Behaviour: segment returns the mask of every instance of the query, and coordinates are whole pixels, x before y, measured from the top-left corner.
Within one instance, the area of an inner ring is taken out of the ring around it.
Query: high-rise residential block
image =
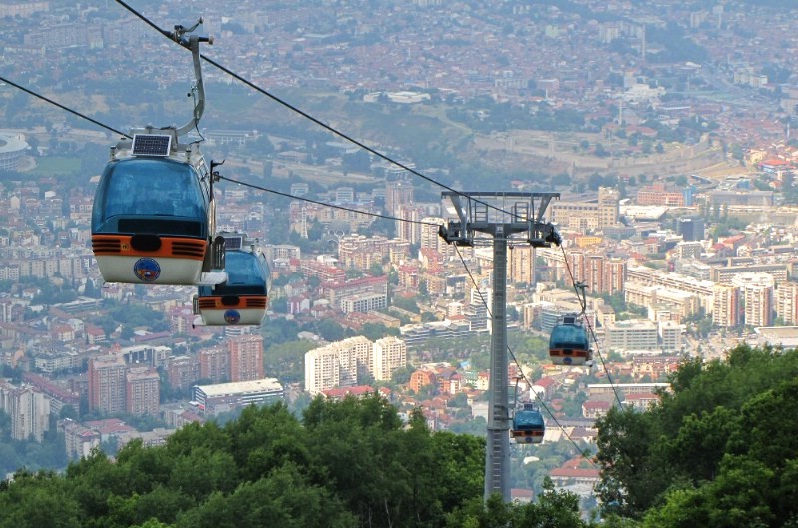
[[[138,416],[144,415],[158,416],[160,400],[160,378],[156,368],[145,366],[127,368],[126,376],[126,413]]]
[[[233,382],[257,380],[264,378],[263,349],[263,338],[259,335],[250,334],[237,337],[231,338],[227,342],[229,354],[230,376],[230,381]]]
[[[113,354],[89,359],[88,368],[88,387],[89,411],[97,410],[107,414],[117,414],[126,412],[126,376],[127,366],[121,355]]]
[[[373,375],[375,380],[390,380],[393,373],[396,369],[406,366],[407,362],[407,347],[405,342],[397,337],[393,336],[378,339],[373,346]]]

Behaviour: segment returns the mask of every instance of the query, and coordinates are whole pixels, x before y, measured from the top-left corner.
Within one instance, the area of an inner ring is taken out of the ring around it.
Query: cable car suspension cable
[[[415,169],[388,156],[313,116],[279,97],[262,88],[207,56],[200,53],[200,58],[243,84],[312,122],[331,133],[355,145],[373,155],[412,174],[426,181],[456,194],[466,197],[465,194],[420,172]],[[117,3],[163,35],[183,46],[187,47],[185,43],[175,39],[174,33],[161,29],[153,22],[122,0],[116,0]],[[489,203],[474,199],[472,201],[504,214],[512,214]]]
[[[607,367],[603,357],[601,353],[598,341],[589,317],[586,314],[586,298],[585,289],[587,286],[582,282],[576,281],[570,266],[564,246],[560,245],[566,269],[582,306],[582,316],[589,331],[596,348],[596,353],[607,376],[608,381],[613,391],[616,400],[620,409],[622,409],[623,405],[618,393],[618,389],[613,382],[611,374]]]

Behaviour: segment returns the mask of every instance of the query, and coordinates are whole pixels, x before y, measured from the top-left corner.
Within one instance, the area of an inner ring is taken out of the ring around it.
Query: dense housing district
[[[364,104],[411,108],[443,102],[465,104],[483,97],[500,104],[544,105],[562,119],[572,110],[588,117],[581,123],[593,136],[564,137],[553,131],[482,133],[478,148],[541,158],[552,191],[562,192],[547,212],[563,237],[562,247],[540,249],[513,243],[507,258],[509,332],[518,357],[505,375],[517,382],[516,394],[539,398],[552,409],[563,427],[546,429],[546,444],[574,438],[588,446],[595,441],[594,422],[616,402],[645,410],[667,386],[667,377],[685,357],[717,358],[738,342],[792,346],[798,342],[798,288],[794,267],[798,257],[794,178],[798,149],[790,134],[798,93],[784,60],[796,42],[785,35],[786,15],[775,16],[761,35],[735,3],[691,10],[676,2],[631,22],[595,19],[550,8],[534,26],[522,5],[513,7],[517,19],[529,22],[527,37],[549,52],[529,57],[519,28],[496,25],[496,14],[480,4],[442,16],[443,2],[413,2],[392,9],[396,17],[365,21],[357,3],[342,2],[346,39],[339,29],[307,28],[284,20],[287,10],[255,11],[245,21],[237,10],[208,24],[233,44],[225,50],[260,83],[272,86],[333,89]],[[458,248],[445,244],[437,229],[449,220],[448,206],[408,171],[372,158],[351,171],[351,146],[329,141],[321,158],[315,141],[254,130],[236,130],[220,119],[201,131],[208,147],[250,159],[234,166],[247,176],[284,178],[290,198],[279,199],[229,184],[218,186],[220,230],[243,231],[260,241],[272,271],[269,317],[262,327],[207,327],[196,324],[191,288],[103,284],[89,245],[92,197],[101,163],[84,160],[95,172],[77,177],[51,168],[82,156],[81,149],[104,151],[108,135],[62,123],[37,122],[42,116],[4,95],[4,107],[25,116],[0,132],[0,362],[0,402],[14,440],[43,442],[54,430],[63,435],[67,457],[76,458],[138,438],[153,446],[186,423],[222,417],[246,405],[283,401],[298,406],[317,395],[334,398],[380,392],[404,413],[421,407],[432,429],[462,431],[485,418],[494,262],[490,247]],[[89,7],[76,14],[55,3],[2,4],[0,15],[17,21],[3,46],[2,73],[44,82],[49,50],[101,49],[136,41],[151,52],[143,27],[106,18],[103,9]],[[595,332],[595,350],[603,355],[602,368],[555,366],[546,357],[546,338],[563,314],[581,311],[572,283],[587,285],[586,316]],[[673,22],[707,49],[707,64],[645,60],[668,51],[656,32]],[[403,24],[405,9],[430,26],[446,19],[440,42],[388,34]],[[597,472],[569,459],[548,473],[560,485],[579,485],[597,482]],[[383,71],[371,62],[377,49],[407,67],[403,76]],[[268,27],[267,61],[233,35],[252,37]],[[534,175],[508,180],[513,190],[538,189],[541,179]],[[761,57],[738,52],[720,58],[730,45],[755,43]],[[627,2],[584,3],[602,12],[629,11]],[[696,93],[723,86],[729,101],[708,101]],[[472,111],[476,120],[489,122],[494,107]],[[265,144],[271,146],[267,161],[251,159]],[[65,72],[50,88],[71,88]],[[434,62],[435,49],[446,48],[446,62]],[[713,31],[725,38],[702,38]]]

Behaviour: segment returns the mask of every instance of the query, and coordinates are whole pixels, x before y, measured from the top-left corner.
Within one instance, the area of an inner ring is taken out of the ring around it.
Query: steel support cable
[[[10,85],[30,95],[46,102],[61,109],[90,122],[105,129],[125,137],[130,138],[128,134],[122,132],[112,127],[102,123],[86,115],[59,103],[49,98],[23,86],[4,77],[0,76],[0,81]]]
[[[311,199],[293,195],[283,192],[229,178],[223,176],[219,176],[220,180],[226,181],[261,191],[284,197],[315,204],[321,206],[373,217],[389,220],[397,221],[434,227],[440,227],[440,224],[428,222],[418,221],[370,212],[323,202]]]
[[[596,353],[606,374],[616,400],[620,409],[624,407],[618,393],[617,387],[613,382],[611,373],[606,366],[604,359],[600,351],[600,347],[593,329],[585,312],[586,306],[586,301],[581,297],[577,286],[577,282],[575,279],[568,260],[568,257],[563,246],[560,246],[563,256],[564,262],[573,286],[580,301],[583,305],[583,319],[586,323],[590,331],[591,336],[596,347]]]
[[[474,202],[501,213],[510,215],[513,214],[486,202],[470,198],[464,193],[434,179],[386,155],[315,117],[257,85],[214,60],[204,54],[200,54],[201,59],[212,65],[221,71],[245,85],[290,110],[298,114],[331,133],[353,144],[375,156],[412,174],[426,181],[458,195],[473,200]],[[171,33],[160,28],[153,22],[122,0],[116,0],[122,7],[169,39],[175,41]]]

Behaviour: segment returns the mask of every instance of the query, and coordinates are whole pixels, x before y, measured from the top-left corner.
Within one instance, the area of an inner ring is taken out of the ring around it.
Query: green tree
[[[316,322],[315,325],[317,332],[323,339],[330,342],[339,341],[345,338],[347,333],[345,328],[335,321],[331,319],[323,319]]]
[[[0,528],[35,528],[45,526],[52,526],[56,528],[78,528],[82,525],[78,521],[79,504],[70,493],[67,483],[60,477],[51,473],[43,473],[33,474],[24,471],[14,474],[14,483],[0,493]]]
[[[795,520],[798,511],[790,498],[796,489],[793,479],[798,468],[798,426],[794,420],[785,420],[785,416],[794,416],[798,411],[798,352],[739,345],[729,351],[727,360],[704,363],[698,359],[686,362],[669,378],[671,390],[660,394],[661,403],[645,413],[613,409],[599,423],[597,459],[602,466],[602,479],[598,489],[607,510],[643,521],[643,526],[783,526]]]
[[[245,481],[230,495],[214,492],[207,501],[180,518],[176,528],[260,528],[266,526],[277,526],[293,528],[312,526],[328,526],[337,527],[352,526],[355,522],[354,516],[346,511],[344,505],[331,493],[322,486],[313,485],[294,464],[287,463],[275,469],[268,478],[262,478],[255,481]]]

